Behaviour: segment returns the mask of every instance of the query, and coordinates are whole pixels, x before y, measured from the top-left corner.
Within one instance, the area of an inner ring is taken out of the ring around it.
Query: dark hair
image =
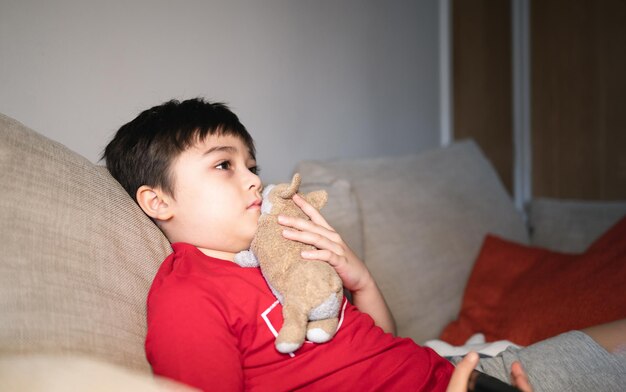
[[[174,179],[170,172],[171,163],[185,150],[209,135],[230,135],[238,137],[244,142],[253,158],[256,156],[253,139],[235,114],[224,103],[211,103],[197,98],[183,101],[172,100],[144,111],[133,120],[120,128],[104,150],[102,156],[110,173],[125,189],[135,201],[138,188],[143,185],[158,187],[174,197]]]

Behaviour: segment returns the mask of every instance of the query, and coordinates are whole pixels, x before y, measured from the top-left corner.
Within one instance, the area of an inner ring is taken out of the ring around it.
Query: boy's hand
[[[368,285],[372,277],[364,264],[349,247],[340,236],[327,222],[321,213],[300,196],[296,194],[292,197],[294,201],[311,220],[307,220],[279,215],[278,222],[283,225],[297,230],[284,229],[283,237],[314,246],[316,250],[303,251],[301,255],[304,259],[325,261],[335,269],[342,280],[344,287],[353,292],[359,291]]]
[[[456,367],[453,373],[447,388],[447,392],[464,392],[468,391],[468,382],[471,373],[477,364],[479,359],[478,354],[470,351]],[[516,361],[512,364],[511,371],[511,377],[512,385],[524,392],[533,392],[532,388],[529,383],[528,379],[520,363]]]
[[[326,262],[334,268],[341,279],[345,288],[351,292],[354,304],[363,312],[368,313],[374,320],[376,324],[386,332],[395,334],[395,323],[382,295],[369,271],[365,265],[349,247],[340,236],[328,223],[318,210],[297,194],[292,197],[294,201],[311,220],[282,216],[278,216],[278,222],[288,228],[282,232],[285,238],[313,246],[317,249],[302,252],[302,258],[310,260],[317,260]]]
[[[533,390],[528,379],[527,375],[522,367],[521,363],[516,361],[511,366],[511,378],[512,384],[521,390],[525,392],[532,392]]]
[[[478,363],[479,358],[478,354],[474,352],[470,352],[457,364],[455,369],[451,377],[450,381],[446,390],[448,392],[464,392],[468,391],[468,384],[469,378],[471,373]]]

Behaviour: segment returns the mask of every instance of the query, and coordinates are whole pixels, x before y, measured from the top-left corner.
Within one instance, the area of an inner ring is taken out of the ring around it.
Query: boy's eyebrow
[[[232,146],[213,146],[203,153],[203,157],[217,151],[223,151],[231,153],[235,153],[238,151],[236,147]]]
[[[214,152],[218,152],[222,151],[234,154],[238,152],[237,148],[233,146],[229,146],[225,145],[227,146],[215,146],[211,147],[201,155],[204,157]],[[249,158],[255,161],[257,160],[253,157],[249,156]]]

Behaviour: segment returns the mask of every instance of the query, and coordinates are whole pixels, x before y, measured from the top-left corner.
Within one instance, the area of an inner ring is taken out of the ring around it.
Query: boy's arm
[[[243,391],[244,387],[240,353],[237,347],[237,340],[230,331],[219,311],[203,293],[192,287],[179,286],[166,289],[161,288],[160,292],[151,293],[148,303],[148,333],[145,346],[147,357],[155,374],[167,377],[204,390],[221,391]]]
[[[357,290],[350,290],[352,294],[352,302],[359,310],[368,314],[374,319],[376,325],[380,327],[386,332],[391,333],[395,336],[397,332],[394,318],[382,294],[373,278],[369,278],[371,279],[363,285],[363,287]]]
[[[348,246],[337,232],[326,222],[321,213],[300,196],[296,194],[293,198],[295,202],[311,220],[305,220],[291,217],[279,216],[278,222],[287,227],[283,233],[283,237],[315,246],[316,250],[303,252],[302,257],[306,259],[324,261],[333,266],[342,280],[345,288],[352,292],[354,305],[361,311],[367,313],[373,318],[376,325],[380,327],[386,332],[396,334],[395,322],[382,294],[370,272],[365,265]],[[293,228],[297,230],[288,229]]]

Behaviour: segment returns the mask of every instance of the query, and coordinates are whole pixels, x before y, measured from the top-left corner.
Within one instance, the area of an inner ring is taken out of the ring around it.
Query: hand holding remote
[[[513,386],[507,384],[497,379],[480,372],[474,370],[479,358],[477,353],[471,352],[458,364],[452,376],[446,392],[464,392],[468,391],[485,392],[505,392],[512,391],[533,392],[532,388],[529,383],[526,375],[519,362],[515,362],[512,366],[511,371],[511,377]]]

